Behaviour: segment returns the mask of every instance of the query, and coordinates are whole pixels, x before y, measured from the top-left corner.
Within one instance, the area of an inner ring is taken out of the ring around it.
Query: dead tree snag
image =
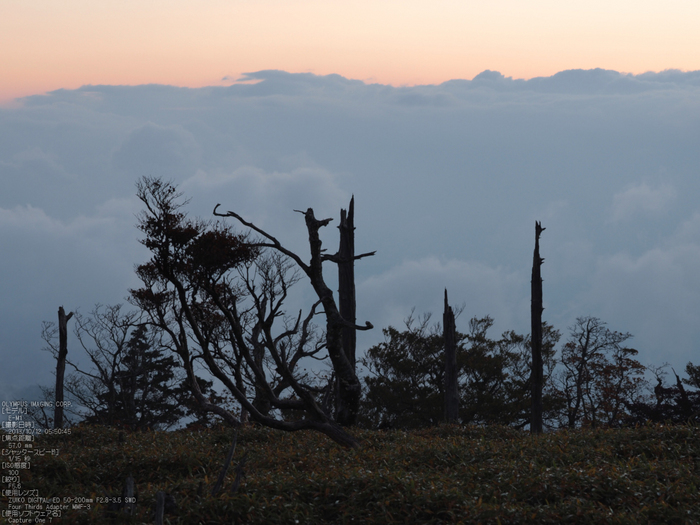
[[[531,382],[532,389],[531,434],[541,434],[543,425],[543,370],[542,347],[542,322],[543,302],[541,266],[544,261],[540,256],[539,247],[539,235],[546,229],[541,227],[541,223],[536,220],[536,233],[531,282],[531,341],[532,359]]]
[[[443,321],[445,368],[445,414],[447,423],[457,423],[459,416],[458,370],[457,368],[456,347],[456,334],[455,317],[453,309],[449,306],[447,292],[445,288]]]
[[[59,347],[57,363],[54,414],[54,429],[63,428],[64,383],[65,366],[67,355],[67,322],[73,317],[73,311],[66,315],[64,308],[61,305],[58,310]]]

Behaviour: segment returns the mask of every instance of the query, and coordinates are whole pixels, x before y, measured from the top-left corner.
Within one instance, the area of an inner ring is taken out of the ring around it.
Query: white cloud
[[[140,176],[147,175],[168,178],[179,178],[191,175],[195,170],[200,153],[200,149],[194,136],[180,125],[166,126],[157,125],[149,122],[132,131],[122,144],[114,153],[112,159],[115,166],[120,169]]]
[[[115,235],[122,235],[125,231],[125,226],[133,226],[135,219],[134,215],[139,209],[135,198],[129,199],[112,199],[98,206],[96,212],[92,216],[79,215],[67,220],[59,219],[48,214],[43,209],[29,205],[18,205],[11,209],[0,208],[0,231],[8,235],[23,237],[28,241],[35,235],[50,237],[57,239],[72,238],[78,242],[110,242],[106,239],[113,239]]]
[[[80,308],[87,309],[97,302],[114,304],[123,302],[129,288],[136,286],[133,265],[144,260],[143,247],[136,242],[133,232],[133,207],[113,199],[91,215],[79,215],[69,220],[58,219],[40,208],[29,206],[17,206],[11,209],[0,208],[0,246],[12,247],[0,261],[0,273],[6,277],[0,281],[0,295],[6,299],[0,304],[0,315],[6,328],[0,336],[0,353],[4,362],[2,382],[19,389],[30,384],[51,384],[51,371],[55,364],[50,355],[40,350],[46,345],[40,339],[42,320],[55,321],[57,307],[62,304],[70,311]],[[80,352],[74,345],[70,349],[80,361]]]
[[[269,172],[257,167],[245,166],[228,173],[220,171],[211,173],[200,170],[194,176],[182,182],[181,189],[187,195],[193,197],[192,208],[202,217],[210,217],[215,204],[221,203],[220,214],[232,210],[277,238],[287,247],[303,256],[308,253],[307,233],[302,216],[293,210],[305,211],[312,207],[316,217],[320,219],[331,217],[337,222],[340,207],[347,208],[351,196],[338,186],[338,177],[326,170],[315,167],[299,167],[286,172],[280,171]],[[322,235],[333,236],[335,230],[330,227],[323,230]],[[329,249],[336,249],[333,244]]]
[[[245,166],[228,173],[220,172],[212,173],[201,170],[181,184],[183,191],[203,193],[213,196],[218,196],[220,200],[229,195],[238,204],[252,210],[287,208],[305,209],[316,203],[321,203],[325,206],[331,208],[345,201],[349,196],[339,188],[337,177],[323,168],[302,167],[286,172],[275,171],[269,172],[257,167]]]
[[[454,304],[467,303],[465,318],[490,314],[496,319],[496,331],[511,328],[526,333],[529,328],[529,286],[534,220],[542,220],[546,317],[562,330],[578,315],[599,315],[614,328],[634,332],[636,345],[657,348],[662,334],[671,360],[695,349],[697,318],[696,247],[700,245],[700,217],[694,196],[700,194],[700,153],[696,139],[700,118],[700,74],[673,71],[633,76],[604,70],[577,71],[524,81],[491,72],[472,81],[454,80],[441,85],[394,88],[331,76],[265,71],[247,75],[248,82],[190,90],[171,86],[89,86],[26,99],[20,107],[0,109],[0,234],[3,308],[0,315],[10,329],[0,332],[0,354],[15,372],[25,352],[36,348],[41,319],[54,319],[56,306],[91,308],[91,304],[121,302],[134,282],[133,266],[146,258],[135,223],[140,204],[134,197],[136,179],[143,174],[173,179],[191,200],[187,212],[207,218],[217,202],[257,223],[300,254],[309,254],[303,217],[291,210],[312,207],[318,217],[335,219],[322,233],[325,248],[336,250],[338,210],[356,195],[356,250],[378,254],[357,263],[358,318],[377,326],[400,325],[412,306],[440,317],[444,286]],[[31,370],[21,376],[1,369],[0,381],[33,382]]]
[[[622,192],[615,194],[613,198],[612,211],[612,217],[613,221],[622,221],[632,219],[640,216],[652,214],[658,214],[668,210],[676,197],[676,191],[674,187],[669,184],[661,184],[656,187],[652,187],[645,182],[632,186]]]
[[[688,235],[690,229],[697,236],[700,223],[697,214],[680,226],[677,233],[661,246],[654,247],[637,256],[622,252],[600,257],[591,281],[592,285],[584,301],[596,314],[609,321],[614,329],[631,332],[636,336],[633,345],[641,351],[645,363],[659,364],[676,359],[682,364],[690,360],[697,361],[698,341],[700,337],[700,326],[697,321],[700,316],[700,242]]]
[[[0,208],[0,229],[16,230],[37,230],[50,232],[53,231],[63,232],[65,228],[61,223],[50,218],[46,214],[42,209],[36,208],[30,205],[24,206],[17,206],[13,209],[8,209]]]
[[[496,331],[524,327],[523,321],[530,313],[526,286],[527,276],[501,267],[493,268],[477,261],[449,260],[443,261],[435,257],[427,257],[419,260],[407,260],[383,273],[365,279],[357,284],[358,319],[361,323],[368,319],[379,328],[391,325],[400,328],[414,306],[417,314],[432,313],[434,322],[441,322],[443,307],[443,295],[446,287],[451,306],[466,305],[462,317],[457,323],[459,328],[465,330],[469,319],[489,315],[494,318]]]
[[[689,243],[697,245],[700,245],[700,212],[695,211],[690,218],[682,222],[673,236],[673,241],[678,244],[685,243]]]
[[[129,286],[134,284],[133,266],[145,257],[144,248],[136,242],[133,230],[134,216],[134,203],[115,200],[104,204],[93,216],[80,215],[68,221],[55,218],[41,209],[30,206],[18,206],[12,209],[0,208],[0,244],[18,247],[0,262],[0,272],[13,278],[3,280],[0,286],[5,297],[13,297],[12,301],[5,301],[0,308],[6,317],[16,317],[18,312],[33,316],[28,320],[38,325],[41,320],[37,313],[47,307],[51,309],[64,301],[72,303],[71,307],[88,306],[97,302],[122,302]]]

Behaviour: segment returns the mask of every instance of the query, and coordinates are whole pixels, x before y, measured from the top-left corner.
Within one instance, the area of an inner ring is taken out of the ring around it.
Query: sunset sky
[[[542,238],[545,318],[566,336],[578,316],[598,316],[614,330],[632,333],[641,364],[659,366],[668,361],[679,373],[689,361],[700,364],[700,35],[700,1],[398,0],[385,1],[251,0],[0,0],[0,276],[0,399],[31,398],[52,381],[53,358],[42,350],[41,322],[55,320],[58,306],[87,314],[95,304],[124,304],[130,289],[139,286],[133,267],[148,260],[134,221],[142,205],[135,196],[135,183],[144,175],[173,180],[191,201],[187,212],[208,219],[216,202],[254,222],[300,253],[308,253],[307,235],[297,210],[313,207],[319,217],[334,217],[355,196],[357,250],[378,252],[357,264],[358,321],[373,323],[377,329],[357,335],[360,353],[383,339],[381,328],[400,327],[413,308],[440,318],[445,287],[454,305],[466,306],[456,328],[464,332],[471,317],[494,317],[493,338],[505,330],[530,331],[530,281],[535,220],[547,228]],[[335,249],[335,222],[323,232],[324,247]],[[303,287],[290,312],[312,305]],[[80,349],[73,343],[70,355],[80,361]]]
[[[600,68],[633,73],[669,69],[700,70],[700,3],[693,0],[591,0],[584,2],[501,0],[479,1],[451,0],[206,0],[195,2],[180,0],[3,0],[0,9],[0,101],[5,103],[17,97],[89,84],[142,84],[155,83],[194,87],[230,83],[246,72],[273,69],[322,75],[336,73],[351,79],[395,85],[434,84],[457,78],[470,79],[485,69],[496,70],[515,79],[548,76],[562,70]]]

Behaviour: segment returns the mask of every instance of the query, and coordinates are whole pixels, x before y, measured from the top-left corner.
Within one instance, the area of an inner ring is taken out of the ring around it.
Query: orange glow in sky
[[[0,103],[27,95],[90,84],[131,84],[158,83],[193,87],[224,84],[223,77],[238,78],[241,73],[269,69],[320,74],[337,73],[349,78],[395,85],[433,84],[456,78],[471,78],[487,68],[519,79],[548,75],[567,69],[596,67],[634,73],[671,69],[700,70],[700,2],[684,0],[590,0],[586,2],[563,2],[559,0],[284,0],[30,0],[3,0],[0,9]]]

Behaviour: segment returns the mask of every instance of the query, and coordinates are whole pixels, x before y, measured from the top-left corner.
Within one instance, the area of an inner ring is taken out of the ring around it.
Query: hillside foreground
[[[624,429],[557,431],[536,437],[522,431],[501,427],[442,426],[418,431],[353,431],[363,444],[359,450],[344,450],[321,434],[310,432],[287,433],[252,426],[239,431],[233,460],[220,493],[210,496],[235,435],[230,428],[131,433],[111,428],[79,425],[67,436],[39,436],[33,447],[59,452],[33,457],[31,468],[22,475],[22,489],[35,488],[42,497],[84,497],[90,508],[64,511],[59,523],[153,523],[157,490],[171,494],[164,524],[280,523],[700,523],[700,429],[696,426],[648,426]],[[130,474],[136,482],[137,504],[133,517],[119,511],[110,512],[97,498],[120,496],[124,481]],[[240,486],[232,492],[237,465],[241,466]]]

